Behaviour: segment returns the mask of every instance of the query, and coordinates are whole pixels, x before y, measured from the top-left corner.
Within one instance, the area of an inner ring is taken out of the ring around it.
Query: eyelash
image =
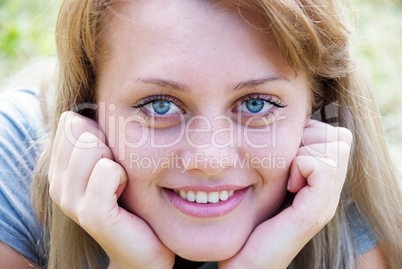
[[[138,109],[146,117],[150,117],[155,116],[144,110],[145,106],[156,101],[166,101],[172,103],[182,110],[182,113],[185,114],[185,111],[181,107],[181,102],[176,98],[169,95],[153,95],[142,99],[132,106],[133,109]],[[277,108],[285,108],[286,106],[279,100],[271,96],[260,94],[250,94],[240,98],[237,102],[240,105],[247,101],[254,100],[262,100],[272,105]],[[274,112],[272,111],[261,115],[255,114],[255,116],[264,117],[268,117]],[[165,118],[170,117],[168,116],[159,115],[155,118],[159,118],[162,120]],[[239,106],[235,107],[238,108]]]
[[[151,95],[153,96],[146,97],[142,99],[132,106],[133,109],[138,109],[139,113],[140,112],[147,120],[155,115],[150,114],[144,107],[147,105],[156,101],[163,101],[170,102],[177,106],[177,107],[181,109],[183,115],[186,112],[180,107],[182,106],[180,101],[174,97],[169,95]],[[164,120],[168,120],[169,116],[171,117],[173,115],[157,115],[159,116],[153,118],[163,121]]]
[[[171,96],[167,95],[154,95],[145,98],[141,100],[134,105],[133,104],[132,108],[136,109],[144,107],[146,105],[159,100],[165,101],[173,103],[178,106],[179,106],[178,101],[177,99]]]
[[[262,100],[267,102],[268,103],[273,105],[278,108],[285,108],[286,106],[280,100],[273,98],[275,97],[269,96],[267,97],[266,95],[258,94],[251,94],[240,98],[239,101],[240,105],[241,104],[244,102],[251,100]]]

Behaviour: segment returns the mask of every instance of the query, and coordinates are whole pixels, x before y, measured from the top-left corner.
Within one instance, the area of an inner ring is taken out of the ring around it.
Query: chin
[[[211,223],[205,226],[197,232],[186,231],[183,228],[180,233],[178,232],[172,232],[165,238],[162,237],[161,240],[166,246],[179,256],[187,260],[203,262],[212,261],[220,261],[228,259],[232,257],[238,253],[245,243],[253,229],[253,227],[249,227],[249,229],[239,229],[239,227],[233,227],[219,228],[218,224]],[[214,229],[207,229],[213,227],[210,226],[215,226]]]
[[[176,254],[181,257],[188,260],[200,262],[215,261],[220,261],[228,259],[234,256],[238,252],[239,252],[244,243],[238,244],[240,243],[234,244],[231,243],[227,244],[217,244],[209,243],[211,244],[200,246],[195,245],[185,246],[187,247],[181,246],[177,249]]]

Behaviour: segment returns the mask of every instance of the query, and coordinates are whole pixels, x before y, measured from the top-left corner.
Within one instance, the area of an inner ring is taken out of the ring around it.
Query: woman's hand
[[[305,128],[301,145],[296,156],[292,161],[288,186],[289,191],[296,194],[291,205],[272,218],[256,227],[241,250],[234,257],[219,263],[219,268],[269,268],[274,269],[287,267],[302,248],[333,218],[338,205],[342,188],[345,181],[352,138],[351,132],[344,128],[333,127],[324,123],[310,120]]]
[[[60,119],[54,143],[49,173],[50,193],[53,200],[62,210],[68,216],[84,229],[98,242],[108,255],[110,259],[110,268],[172,268],[174,263],[174,254],[162,244],[147,223],[140,218],[126,211],[118,205],[118,199],[127,184],[127,175],[123,167],[113,161],[113,155],[107,144],[105,135],[99,130],[96,122],[73,112],[65,112]]]

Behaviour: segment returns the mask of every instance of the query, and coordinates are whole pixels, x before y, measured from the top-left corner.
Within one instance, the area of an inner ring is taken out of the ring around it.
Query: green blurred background
[[[356,14],[350,14],[356,17],[356,26],[354,46],[360,61],[372,83],[374,90],[383,118],[383,122],[391,154],[397,167],[402,175],[402,0],[352,0]],[[0,86],[9,81],[11,76],[30,64],[46,57],[55,57],[54,30],[57,14],[61,1],[29,0],[0,0]]]

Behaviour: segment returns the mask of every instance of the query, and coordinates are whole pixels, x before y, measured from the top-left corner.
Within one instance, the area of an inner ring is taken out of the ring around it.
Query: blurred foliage
[[[371,1],[370,5],[367,4],[367,0],[355,0],[358,18],[358,27],[357,38],[355,38],[355,42],[358,49],[359,58],[372,81],[374,89],[378,97],[381,101],[381,110],[384,115],[390,113],[395,109],[400,109],[400,104],[402,100],[402,83],[400,76],[402,68],[402,0],[378,1]]]
[[[402,0],[351,0],[354,6],[357,25],[354,42],[361,63],[366,70],[371,81],[383,116],[385,116],[384,124],[388,140],[392,144],[391,151],[395,151],[395,155],[399,156],[399,166],[402,172],[402,81],[401,77],[402,73]],[[41,58],[55,55],[54,31],[58,9],[62,1],[30,0],[0,0],[0,86],[11,76],[28,64]]]
[[[0,85],[2,85],[9,77],[17,72],[25,66],[39,58],[55,55],[54,30],[60,1],[30,0],[0,0]]]
[[[401,176],[402,174],[402,81],[401,77],[402,71],[402,0],[352,0],[356,9],[357,23],[357,32],[354,40],[354,44],[357,51],[360,62],[366,71],[374,89],[374,94],[380,107],[380,111],[383,117],[383,124],[388,142],[392,158]]]

